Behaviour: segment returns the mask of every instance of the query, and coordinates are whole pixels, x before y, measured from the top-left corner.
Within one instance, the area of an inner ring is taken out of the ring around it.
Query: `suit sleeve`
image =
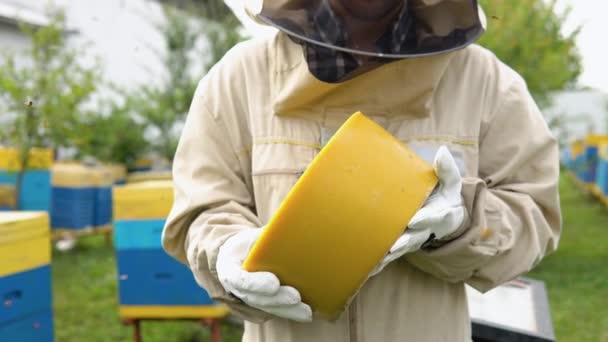
[[[479,177],[464,178],[462,194],[469,219],[464,233],[456,239],[436,249],[416,252],[405,257],[409,263],[439,278],[452,282],[466,282],[481,291],[486,291],[529,271],[557,247],[561,231],[561,218],[558,189],[559,175],[558,145],[522,79],[517,78],[502,97],[497,109],[485,123],[487,128],[480,139],[479,152]]]

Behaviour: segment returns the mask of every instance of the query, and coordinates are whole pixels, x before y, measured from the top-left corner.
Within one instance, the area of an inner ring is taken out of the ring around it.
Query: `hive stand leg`
[[[135,319],[134,321],[133,319],[134,331],[134,342],[142,342],[141,331],[141,321],[137,319]]]
[[[112,246],[112,233],[110,232],[105,232],[104,234],[105,238],[105,243],[107,247]]]
[[[211,341],[214,342],[221,342],[221,326],[219,320],[215,319],[205,319],[200,322],[205,326],[206,326],[210,328],[211,336]]]

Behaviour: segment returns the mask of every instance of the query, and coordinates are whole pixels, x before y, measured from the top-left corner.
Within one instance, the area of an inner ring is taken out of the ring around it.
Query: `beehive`
[[[22,210],[37,211],[46,211],[50,210],[51,202],[50,167],[53,161],[53,154],[51,149],[33,148],[30,152],[27,169],[22,171],[18,156],[18,152],[16,149],[0,147],[0,186],[7,186],[12,187],[16,190],[18,173],[23,171],[23,175],[19,197],[19,203],[12,206]],[[14,195],[16,199],[16,191]]]
[[[50,267],[51,253],[48,214],[43,212],[0,212],[0,293],[3,301],[0,307],[0,339],[8,341],[53,341],[52,305],[51,294],[51,272]]]
[[[104,166],[100,166],[91,169],[95,191],[93,205],[94,206],[93,213],[93,219],[92,226],[96,228],[102,228],[111,226],[112,222],[112,189],[114,182],[114,175],[112,169]]]
[[[151,159],[147,158],[140,158],[135,161],[134,170],[137,171],[141,172],[150,171],[152,168],[153,162]]]
[[[105,166],[110,169],[112,173],[113,181],[114,184],[118,185],[122,185],[126,183],[127,175],[127,169],[125,165],[121,164],[109,164]]]
[[[173,186],[171,181],[154,181],[115,187],[113,191],[114,203],[114,241],[116,250],[119,287],[120,315],[123,319],[137,318],[221,318],[227,314],[227,308],[215,304],[204,290],[197,285],[190,270],[164,252],[161,245],[161,237],[166,218],[172,206]]]
[[[599,189],[600,195],[604,200],[608,199],[608,143],[600,145],[599,150],[599,158],[597,172],[597,185]]]
[[[50,169],[53,163],[53,152],[51,149],[43,148],[31,148],[28,161],[27,169],[32,170],[46,170]],[[15,171],[21,170],[21,164],[19,158],[19,151],[13,148],[0,147],[0,170]]]
[[[130,173],[127,178],[127,183],[131,184],[134,183],[154,181],[172,180],[172,175],[171,171],[156,171],[136,172]]]
[[[52,167],[52,198],[53,208],[51,214],[51,225],[53,229],[68,230],[80,230],[93,227],[95,198],[96,190],[95,191],[96,182],[94,173],[91,169],[77,163],[58,163]]]
[[[15,209],[16,205],[15,188],[13,185],[0,184],[0,210],[8,210]]]
[[[588,135],[585,140],[585,143],[583,155],[584,155],[583,160],[580,165],[582,165],[579,175],[579,180],[588,185],[593,185],[596,181],[596,174],[598,163],[598,158],[599,146],[604,143],[608,143],[608,136],[604,135]]]
[[[310,304],[318,317],[332,319],[338,316],[365,281],[372,270],[388,251],[390,247],[403,232],[410,220],[432,191],[438,181],[432,167],[378,125],[360,113],[356,113],[341,127],[298,180],[268,224],[245,261],[244,268],[250,271],[267,271],[275,273],[284,284],[297,288],[301,293],[303,301]]]

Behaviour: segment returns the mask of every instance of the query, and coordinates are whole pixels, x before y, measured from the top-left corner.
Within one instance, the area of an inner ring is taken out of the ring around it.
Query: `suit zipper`
[[[300,170],[280,169],[267,169],[269,170],[265,170],[252,172],[252,176],[273,175],[295,175],[299,177],[304,173],[304,170]]]
[[[349,337],[349,342],[357,342],[359,341],[357,325],[357,299],[355,298],[351,303],[348,310],[348,315]]]

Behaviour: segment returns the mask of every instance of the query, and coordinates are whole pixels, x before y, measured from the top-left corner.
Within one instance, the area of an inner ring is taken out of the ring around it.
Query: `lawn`
[[[608,342],[608,210],[586,195],[577,190],[571,181],[565,178],[561,182],[562,207],[564,215],[564,229],[559,250],[547,259],[529,276],[545,281],[548,288],[555,330],[559,341],[591,341]],[[114,254],[113,249],[105,244],[103,236],[83,238],[76,249],[66,254],[54,251],[53,262],[53,280],[56,338],[57,342],[72,341],[132,341],[132,328],[120,324],[117,307],[117,285]],[[148,342],[209,341],[207,330],[192,322],[144,322],[143,327],[143,341]],[[224,341],[240,341],[241,329],[225,324],[222,330]]]
[[[54,251],[53,260],[53,294],[55,321],[55,336],[57,342],[77,341],[98,342],[133,341],[133,327],[121,325],[118,314],[117,279],[113,247],[105,245],[104,236],[93,236],[81,239],[76,248],[68,253]],[[142,327],[143,342],[181,342],[210,341],[209,334],[207,329],[194,322],[154,322],[143,322]],[[229,342],[241,340],[241,330],[227,324],[222,327],[223,340]]]
[[[560,186],[564,227],[558,251],[544,260],[529,276],[545,281],[548,289],[555,331],[559,341],[579,341],[608,342],[608,209],[590,196],[579,191],[568,177],[563,177]]]

